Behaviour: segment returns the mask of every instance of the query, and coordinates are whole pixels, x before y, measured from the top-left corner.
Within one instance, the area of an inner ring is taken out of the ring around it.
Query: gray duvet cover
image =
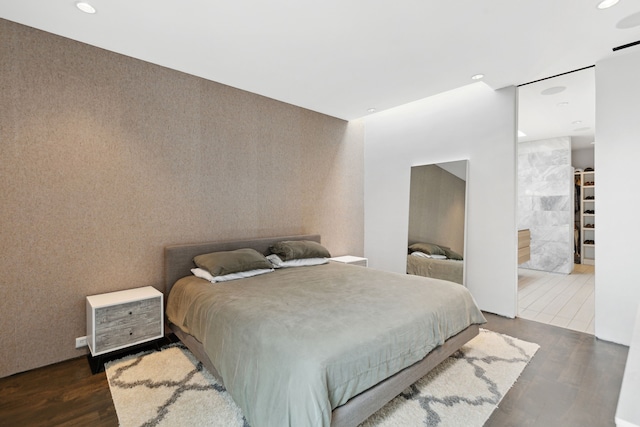
[[[426,258],[411,255],[407,255],[407,274],[415,275],[451,281],[456,283],[463,284],[463,262],[461,261],[446,259],[446,260]]]
[[[207,353],[223,380],[224,384],[252,427],[311,426],[329,426],[332,410],[354,396],[425,357],[431,350],[471,324],[482,324],[485,320],[467,289],[453,283],[420,277],[383,272],[361,267],[336,263],[317,266],[282,269],[261,276],[214,284],[192,276],[181,279],[172,287],[167,304],[167,318],[202,342]]]

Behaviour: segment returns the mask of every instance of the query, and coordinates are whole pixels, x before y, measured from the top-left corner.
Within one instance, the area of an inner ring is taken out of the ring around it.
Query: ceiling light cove
[[[87,13],[88,14],[95,14],[96,10],[93,6],[88,3],[84,2],[76,2],[76,7],[83,12]]]
[[[484,78],[484,74],[478,73],[480,74],[476,74],[472,76],[471,77],[472,80],[480,80]]]
[[[602,0],[597,6],[598,9],[606,9],[611,7],[615,5],[620,1],[618,0]]]
[[[376,108],[368,108],[367,111],[368,113],[372,113],[376,112]]]

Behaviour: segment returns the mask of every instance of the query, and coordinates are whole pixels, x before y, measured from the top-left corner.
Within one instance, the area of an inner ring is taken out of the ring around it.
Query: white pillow
[[[255,276],[262,274],[268,273],[274,271],[274,269],[262,269],[250,270],[242,272],[233,273],[225,275],[217,276],[213,276],[206,270],[199,268],[194,268],[190,270],[195,276],[209,281],[212,283],[215,283],[233,280]]]
[[[446,259],[448,258],[444,255],[435,255],[437,254],[430,255],[422,252],[416,251],[414,252],[412,252],[411,255],[419,257],[435,259]]]
[[[319,265],[328,263],[328,258],[313,258],[295,259],[284,261],[276,254],[271,254],[266,257],[272,264],[276,268],[284,268],[293,267],[310,266]]]
[[[204,269],[200,268],[194,268],[192,269],[191,270],[192,274],[199,278],[205,279],[206,280],[212,283],[216,283],[214,278],[210,273],[210,272]]]

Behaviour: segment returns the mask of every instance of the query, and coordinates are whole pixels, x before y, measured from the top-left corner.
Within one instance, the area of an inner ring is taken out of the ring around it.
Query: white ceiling
[[[181,0],[86,0],[98,10],[93,16],[76,9],[74,0],[0,0],[0,17],[96,46],[343,119],[353,119],[367,115],[369,107],[383,110],[471,83],[470,77],[478,72],[486,75],[484,82],[494,89],[528,82],[591,65],[613,54],[611,48],[640,40],[640,1],[624,0],[610,9],[597,10],[598,0],[394,0],[259,1]]]
[[[518,138],[519,142],[529,141],[564,136],[571,136],[573,150],[593,148],[592,143],[595,137],[595,101],[596,97],[595,74],[595,68],[586,69],[522,86],[518,90],[519,101],[518,120],[518,129],[527,135]]]

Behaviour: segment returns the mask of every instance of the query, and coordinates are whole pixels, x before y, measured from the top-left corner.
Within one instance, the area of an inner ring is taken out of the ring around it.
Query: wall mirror
[[[416,166],[411,168],[407,269],[407,273],[452,281],[464,285],[464,270],[466,207],[466,184],[468,173],[468,159],[450,162]]]

